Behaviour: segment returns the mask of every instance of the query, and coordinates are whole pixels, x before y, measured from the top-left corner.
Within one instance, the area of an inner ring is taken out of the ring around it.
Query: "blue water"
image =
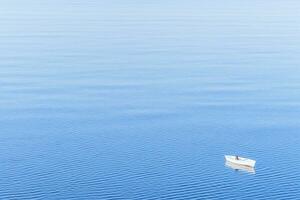
[[[142,0],[123,1],[119,0],[105,1],[30,0],[26,1],[14,0],[1,3],[0,10],[0,199],[214,199],[300,199],[300,11],[300,1],[290,0],[200,1],[196,0],[178,1],[148,1]],[[237,154],[258,160],[255,172],[236,170],[224,165],[224,154]]]

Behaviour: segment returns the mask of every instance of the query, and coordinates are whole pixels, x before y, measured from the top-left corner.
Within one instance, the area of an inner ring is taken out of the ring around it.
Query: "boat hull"
[[[253,174],[255,174],[255,168],[253,167],[246,166],[242,165],[238,165],[228,161],[226,161],[225,164],[225,166],[235,170],[237,171],[241,171]]]

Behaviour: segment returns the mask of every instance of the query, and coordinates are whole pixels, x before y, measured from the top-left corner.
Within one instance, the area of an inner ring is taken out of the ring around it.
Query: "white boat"
[[[239,165],[247,166],[248,167],[253,167],[251,168],[255,167],[256,162],[257,161],[246,158],[237,156],[225,155],[225,157],[226,161]]]
[[[225,166],[226,166],[237,171],[243,171],[248,173],[255,174],[255,168],[247,166],[235,164],[231,162],[227,161],[225,162]]]

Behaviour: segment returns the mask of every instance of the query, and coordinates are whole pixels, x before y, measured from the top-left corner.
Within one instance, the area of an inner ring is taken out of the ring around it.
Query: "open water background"
[[[300,6],[300,2],[295,0],[198,1],[194,0],[178,1],[113,0],[109,1],[27,0],[12,0],[0,2],[0,199],[204,199],[300,199]],[[258,160],[255,173],[234,170],[224,165],[224,154],[237,154]]]

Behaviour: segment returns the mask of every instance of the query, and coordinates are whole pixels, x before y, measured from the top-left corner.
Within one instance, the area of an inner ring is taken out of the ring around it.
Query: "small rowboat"
[[[233,163],[237,165],[240,165],[254,168],[256,163],[256,162],[257,161],[253,160],[250,159],[237,156],[225,155],[225,160],[229,162]]]

